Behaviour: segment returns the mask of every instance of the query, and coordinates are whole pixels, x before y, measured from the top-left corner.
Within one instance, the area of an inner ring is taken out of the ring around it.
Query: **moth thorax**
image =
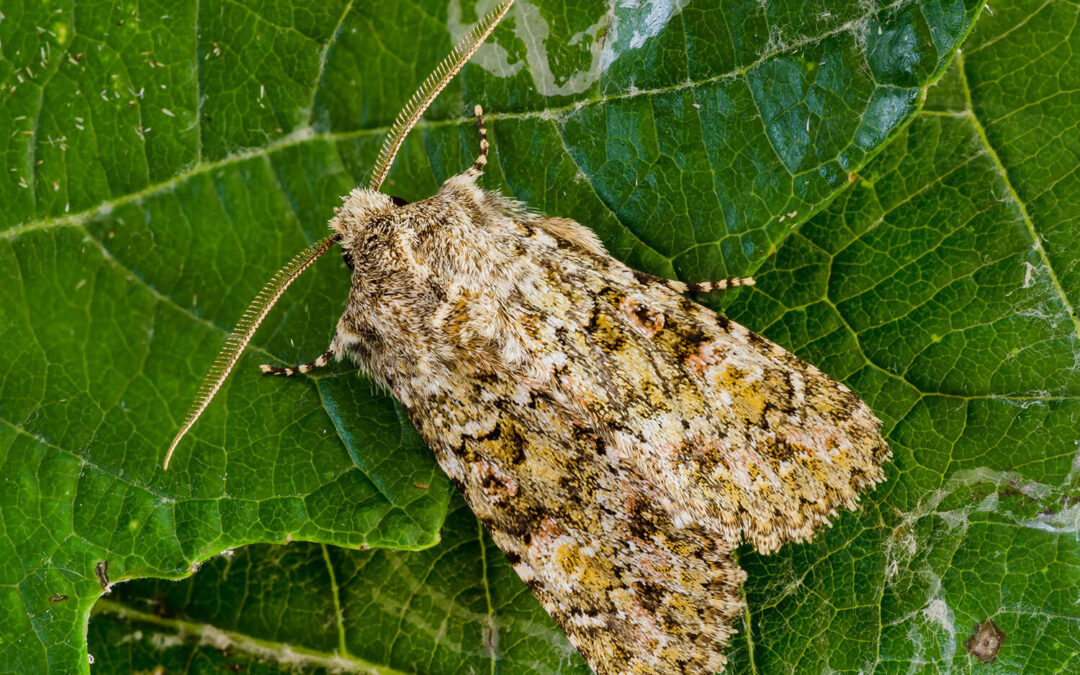
[[[350,193],[342,198],[343,205],[335,209],[335,216],[331,219],[329,224],[331,229],[338,234],[345,235],[351,231],[355,231],[360,225],[373,217],[387,213],[394,208],[395,204],[392,197],[380,192],[364,188],[356,187]]]

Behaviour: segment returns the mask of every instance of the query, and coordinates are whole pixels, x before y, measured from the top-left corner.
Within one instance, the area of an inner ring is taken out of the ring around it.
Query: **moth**
[[[881,465],[891,457],[878,420],[855,394],[784,349],[686,297],[754,283],[749,277],[701,284],[672,281],[632,269],[610,256],[594,232],[570,219],[540,215],[480,184],[489,148],[481,108],[475,107],[480,152],[474,163],[425,200],[409,204],[378,191],[408,131],[508,12],[513,0],[499,5],[474,28],[423,84],[393,124],[366,189],[354,188],[329,222],[331,234],[294,257],[261,291],[225,344],[165,460],[206,408],[268,312],[292,282],[318,258],[337,245],[351,273],[351,292],[329,347],[316,360],[293,367],[260,366],[267,374],[292,376],[346,357],[397,397],[441,465],[517,572],[597,673],[712,673],[725,667],[723,650],[745,605],[740,590],[746,576],[732,557],[740,541],[768,554],[788,542],[806,541],[842,507],[854,508],[861,490],[885,479]]]

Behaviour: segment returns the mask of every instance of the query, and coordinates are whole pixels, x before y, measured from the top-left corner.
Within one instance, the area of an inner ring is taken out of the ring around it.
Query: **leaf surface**
[[[292,287],[166,474],[158,464],[206,367],[251,296],[292,254],[320,236],[338,196],[364,180],[387,124],[417,84],[479,15],[461,3],[67,3],[32,5],[0,0],[0,141],[5,169],[0,185],[0,328],[6,349],[0,364],[0,660],[17,673],[86,670],[86,616],[102,591],[95,569],[106,560],[111,581],[189,575],[199,562],[246,543],[304,540],[319,544],[239,553],[258,577],[293,556],[288,576],[258,592],[259,618],[200,613],[200,601],[243,596],[221,584],[186,582],[177,620],[250,638],[243,658],[259,669],[280,667],[294,648],[398,670],[550,669],[580,662],[460,508],[453,509],[441,547],[413,554],[437,542],[451,501],[450,488],[396,405],[345,366],[306,380],[259,378],[255,364],[304,362],[325,348],[346,293],[344,266],[328,257]],[[937,388],[984,381],[987,400],[1001,395],[1014,370],[1032,390],[1071,391],[1069,375],[1044,383],[1037,368],[1000,369],[966,351],[941,374],[892,388],[905,356],[874,321],[854,322],[847,341],[902,361],[868,367],[823,346],[844,336],[821,315],[799,323],[805,306],[779,299],[785,259],[803,240],[788,235],[842,192],[845,197],[802,228],[806,237],[862,189],[844,191],[855,173],[917,114],[925,86],[939,75],[974,21],[977,2],[732,4],[522,3],[411,137],[385,189],[407,199],[421,198],[471,161],[477,144],[467,112],[476,101],[487,108],[495,154],[485,182],[543,212],[576,218],[594,228],[616,256],[643,270],[693,280],[764,270],[763,291],[735,297],[732,312],[852,384],[890,424],[896,445],[910,409]],[[197,670],[218,663],[209,649],[192,649],[181,628],[122,631],[150,609],[132,584],[115,588],[93,623],[100,669],[126,671],[126,655],[163,653]],[[946,276],[968,270],[928,233],[868,266],[858,257],[784,291],[808,299],[840,291],[834,311],[877,314],[924,302],[870,303],[860,290],[900,263],[937,250]],[[750,642],[735,645],[733,659],[752,665],[774,650],[792,664],[821,633],[803,629],[762,644],[776,630],[756,608],[770,585],[755,566],[779,565],[782,557],[752,561]],[[802,556],[846,548],[845,526],[880,533],[887,492],[878,490],[873,508],[851,516]],[[897,470],[915,474],[897,503],[910,510],[945,468],[921,471],[898,452]],[[1028,348],[1030,334],[1016,328],[1000,337],[997,355]],[[334,569],[339,630],[317,590]],[[1038,477],[1056,487],[1072,446]],[[394,569],[368,576],[356,571],[382,559]],[[853,619],[847,614],[826,626],[840,636]],[[389,584],[389,605],[367,584]],[[960,330],[942,318],[941,340]],[[320,545],[394,550],[344,552]],[[1057,235],[1073,246],[1062,220]],[[982,432],[1001,440],[988,420]],[[424,574],[396,574],[411,565]]]

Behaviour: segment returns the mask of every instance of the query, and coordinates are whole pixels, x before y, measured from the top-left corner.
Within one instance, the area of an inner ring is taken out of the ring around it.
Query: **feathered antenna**
[[[340,239],[340,235],[335,234],[327,237],[306,248],[276,273],[272,279],[266,284],[246,310],[240,321],[226,340],[225,344],[203,382],[182,427],[172,442],[162,466],[167,470],[172,456],[180,441],[202,414],[221,387],[260,325],[276,302],[299,276]]]
[[[206,377],[184,423],[169,448],[163,465],[166,470],[176,447],[202,414],[221,387],[260,325],[274,305],[293,281],[341,239],[336,233],[317,242],[296,256],[267,283],[245,312],[237,326],[227,338],[226,343]],[[408,133],[437,96],[468,61],[507,13],[514,0],[507,0],[490,12],[462,39],[424,82],[397,117],[384,143],[373,171],[370,186],[372,190],[378,190],[384,180],[395,157]]]
[[[507,0],[490,12],[457,43],[452,51],[425,80],[396,118],[385,140],[371,174],[370,189],[377,190],[381,187],[405,138],[437,96],[457,74],[506,15],[515,0]]]

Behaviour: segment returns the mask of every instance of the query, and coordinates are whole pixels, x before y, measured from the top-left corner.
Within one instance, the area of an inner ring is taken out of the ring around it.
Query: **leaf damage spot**
[[[1003,643],[1006,635],[992,620],[988,619],[982,623],[976,625],[974,634],[964,643],[968,654],[977,658],[979,662],[985,664],[994,662]]]

